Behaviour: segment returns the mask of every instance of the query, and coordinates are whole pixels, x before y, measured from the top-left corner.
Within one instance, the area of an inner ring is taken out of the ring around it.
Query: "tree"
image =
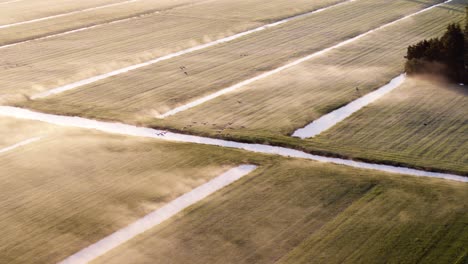
[[[466,73],[468,70],[468,5],[465,10],[466,10],[465,25],[464,35],[465,43],[464,51],[465,55],[464,54],[465,64],[465,82],[468,81],[466,77]]]
[[[414,45],[409,46],[407,51],[405,69],[408,74],[439,74],[444,76],[453,81],[460,82],[467,82],[467,68],[466,68],[468,61],[467,57],[468,41],[468,27],[468,6],[467,8],[467,18],[465,31],[464,32],[459,24],[449,24],[446,31],[442,37],[422,41]]]
[[[406,73],[410,74],[438,74],[442,73],[445,75],[446,70],[444,66],[441,62],[445,59],[444,49],[441,40],[437,38],[432,38],[434,39],[424,40],[414,45],[408,47],[407,55],[404,57],[408,60],[405,65],[405,69]]]
[[[465,61],[464,57],[465,53],[465,37],[463,32],[459,24],[450,24],[447,28],[445,33],[440,40],[442,45],[444,57],[442,61],[447,66],[449,70],[448,74],[450,79],[457,81],[462,81],[462,77],[465,67]]]

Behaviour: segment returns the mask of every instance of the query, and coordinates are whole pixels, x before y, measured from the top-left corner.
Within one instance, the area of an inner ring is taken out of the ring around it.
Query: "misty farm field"
[[[272,28],[247,36],[243,38],[165,61],[140,69],[119,75],[80,87],[73,90],[28,104],[28,107],[56,113],[77,114],[103,118],[112,118],[119,119],[119,115],[132,115],[126,121],[141,116],[154,117],[179,105],[227,87],[238,82],[272,69],[293,60],[338,43],[354,36],[395,20],[405,15],[410,14],[441,1],[416,2],[406,1],[359,0],[351,2]],[[5,85],[6,90],[16,91],[22,85],[19,76],[12,69],[15,81]]]
[[[56,129],[56,127],[40,122],[20,120],[14,118],[4,117],[0,117],[0,150],[11,146],[26,140],[43,136],[50,133]]]
[[[354,158],[381,160],[397,163],[410,164],[424,168],[437,168],[466,174],[468,170],[468,156],[466,152],[468,148],[468,99],[466,89],[457,85],[434,84],[427,81],[410,79],[401,87],[367,107],[315,138],[307,140],[314,147],[341,153]]]
[[[0,263],[54,263],[61,260],[156,209],[168,202],[228,170],[241,164],[261,163],[270,159],[263,156],[255,156],[238,151],[200,145],[175,143],[97,133],[75,129],[65,128],[41,135],[43,139],[8,152],[0,153],[0,179],[2,183],[0,187],[0,228],[2,232],[0,239]],[[9,137],[8,131],[2,131],[2,137]]]
[[[54,1],[48,0],[24,0],[20,1],[7,3],[2,4],[0,10],[0,26],[46,17],[85,9],[92,8],[115,3],[125,2],[127,0],[79,0],[81,1],[71,0]]]
[[[96,9],[56,18],[7,28],[0,30],[0,45],[19,42],[68,31],[90,26],[103,24],[114,21],[120,21],[129,18],[134,18],[138,16],[151,15],[157,12],[179,16],[186,16],[203,17],[216,20],[220,18],[217,14],[222,13],[224,18],[230,19],[230,23],[239,22],[238,20],[245,20],[261,22],[268,22],[310,11],[325,6],[339,2],[339,0],[334,0],[308,1],[304,0],[291,2],[292,1],[280,0],[269,1],[268,5],[264,4],[260,4],[262,0],[248,1],[243,0],[234,2],[226,0],[219,0],[213,1],[201,0],[197,1],[189,0],[141,0],[113,6],[100,9]],[[149,20],[148,25],[153,23]]]
[[[432,10],[373,33],[363,38],[270,77],[247,86],[237,92],[231,93],[184,112],[179,113],[164,120],[153,118],[146,118],[141,112],[139,117],[127,108],[120,108],[123,103],[127,101],[123,96],[117,99],[114,91],[105,89],[109,104],[114,100],[116,108],[113,112],[103,110],[92,103],[79,100],[73,102],[77,107],[69,108],[69,102],[79,95],[86,94],[91,99],[100,92],[100,86],[84,90],[79,90],[47,99],[29,102],[27,106],[45,111],[88,116],[96,118],[120,120],[127,122],[140,122],[146,125],[160,127],[168,127],[174,130],[211,136],[230,138],[243,141],[266,142],[296,147],[310,151],[387,163],[460,173],[466,173],[466,160],[457,160],[460,156],[445,157],[431,154],[439,149],[429,143],[424,150],[428,152],[424,157],[399,153],[401,158],[388,158],[396,155],[382,151],[382,156],[358,155],[365,140],[348,147],[345,142],[336,143],[335,138],[329,142],[305,141],[289,137],[294,130],[300,128],[334,109],[360,97],[384,84],[403,71],[402,62],[406,46],[423,38],[439,36],[445,28],[445,21],[461,21],[463,17],[463,5],[468,3],[464,0],[454,2]],[[439,147],[450,153],[455,150],[462,137],[442,125],[439,128],[445,131],[444,137],[454,140],[450,145],[446,140],[439,142]],[[144,94],[138,97],[147,100],[149,108],[154,97]],[[354,138],[349,130],[344,130],[342,137]],[[185,94],[186,90],[178,90],[174,86],[171,90]],[[385,151],[387,145],[380,142],[380,148]],[[153,73],[157,77],[160,71],[156,69]],[[129,93],[134,93],[132,88],[128,88]],[[463,117],[458,120],[463,125]],[[353,151],[340,151],[347,148]],[[462,147],[458,153],[465,152]],[[407,32],[400,32],[403,27]],[[186,81],[186,85],[194,85]],[[359,86],[359,92],[354,88]]]
[[[157,12],[197,3],[192,0],[141,0],[134,2],[130,2],[119,5],[110,6],[105,8],[95,9],[85,11],[36,22],[18,25],[0,30],[0,46],[38,38],[78,29],[95,25],[99,25],[114,21],[126,19],[127,18],[150,14]],[[30,2],[25,6],[30,6]],[[72,1],[76,3],[80,1]],[[201,0],[197,2],[203,2]],[[46,6],[50,4],[50,2]]]
[[[463,4],[468,4],[466,0],[452,3],[443,7],[437,8],[377,31],[360,39],[269,77],[251,84],[201,105],[167,118],[163,121],[147,119],[149,123],[155,125],[164,124],[180,130],[186,124],[191,124],[189,130],[198,133],[214,135],[224,135],[228,133],[237,136],[248,136],[261,138],[273,136],[289,136],[297,129],[302,127],[323,115],[360,97],[378,88],[403,72],[402,58],[405,54],[407,46],[421,39],[440,36],[446,27],[444,21],[458,22],[464,20]]]
[[[178,13],[165,12],[141,17],[120,23],[115,23],[74,33],[0,49],[2,73],[4,77],[0,81],[3,91],[3,101],[18,99],[15,95],[33,95],[45,90],[87,78],[175,52],[264,25],[264,22],[256,21],[257,15],[254,11],[249,19],[226,18],[219,16],[214,18],[192,15],[189,10],[181,9]],[[284,12],[273,12],[269,18],[279,18],[305,12],[325,5],[320,2],[333,4],[326,0],[317,2],[308,8],[304,7],[291,12],[284,1],[277,0],[283,2]],[[215,14],[222,10],[214,10]]]
[[[292,136],[295,131],[337,109],[370,94],[404,72],[406,48],[422,40],[441,36],[450,22],[464,23],[466,0],[63,0],[0,0],[0,263],[16,264],[155,263],[283,263],[370,263],[468,263],[468,97],[466,86],[442,82],[436,78],[407,76],[400,86],[315,137],[301,138]],[[446,47],[451,40],[443,40],[439,46]]]
[[[272,165],[261,167],[247,177],[206,199],[163,224],[116,248],[92,263],[299,263],[379,263],[383,258],[388,263],[453,263],[467,257],[466,242],[468,238],[466,207],[461,201],[468,199],[465,184],[446,182],[439,180],[394,176],[324,164],[287,160]]]

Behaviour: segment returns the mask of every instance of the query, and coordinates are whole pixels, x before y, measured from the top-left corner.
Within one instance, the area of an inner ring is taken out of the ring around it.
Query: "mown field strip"
[[[359,168],[383,171],[393,173],[415,176],[429,177],[445,179],[464,182],[468,182],[468,177],[451,174],[431,172],[401,167],[368,163],[329,157],[314,155],[297,150],[267,145],[242,143],[224,140],[195,136],[176,133],[148,128],[129,125],[121,123],[113,123],[94,120],[77,117],[64,116],[40,113],[16,107],[0,106],[0,115],[25,119],[41,121],[56,125],[99,130],[104,132],[125,135],[140,137],[154,138],[172,141],[211,145],[247,150],[252,152],[277,155],[289,157],[299,158],[342,165]]]
[[[122,19],[115,20],[113,21],[95,25],[83,27],[63,32],[49,35],[41,37],[23,41],[13,43],[0,46],[0,50],[1,49],[7,48],[22,44],[28,43],[34,41],[38,41],[51,38],[63,36],[70,34],[79,32],[96,28],[100,27],[117,23],[125,22],[134,19],[141,17],[138,15],[136,16],[130,17]],[[155,14],[159,13],[159,11],[155,11],[153,12],[149,14]]]
[[[31,99],[35,99],[44,98],[49,96],[67,91],[102,80],[107,78],[121,74],[154,64],[190,53],[208,48],[220,44],[232,41],[248,35],[281,25],[294,20],[307,16],[325,11],[325,10],[339,6],[356,0],[347,0],[342,2],[306,13],[288,18],[272,23],[233,35],[200,45],[163,56],[149,61],[137,64],[99,75],[76,82],[52,89],[32,96]]]
[[[454,0],[448,0],[444,2],[421,10],[412,14],[403,17],[399,19],[371,30],[352,38],[339,43],[335,45],[309,55],[299,59],[275,69],[264,73],[231,86],[223,89],[211,94],[181,106],[173,109],[163,114],[158,116],[158,118],[165,118],[197,106],[214,99],[225,94],[230,93],[243,87],[250,84],[273,75],[295,66],[316,57],[324,54],[330,51],[341,47],[347,44],[351,43],[379,30],[393,25],[401,21],[412,17],[442,5],[452,2]]]
[[[0,5],[5,4],[13,3],[21,1],[24,1],[22,0],[11,0],[13,1],[1,2]]]
[[[37,141],[41,139],[41,137],[36,137],[34,138],[28,139],[20,142],[11,146],[4,148],[0,149],[0,153],[4,153],[15,149],[32,143]]]
[[[302,139],[313,137],[329,129],[338,123],[342,121],[364,107],[382,97],[401,85],[404,81],[407,75],[403,74],[393,79],[387,84],[368,94],[350,103],[345,106],[331,112],[325,115],[314,121],[308,125],[295,131],[292,136],[294,137],[298,137]]]
[[[4,25],[0,25],[0,29],[8,28],[20,25],[28,24],[46,20],[62,17],[71,15],[83,12],[101,9],[110,7],[115,6],[126,4],[133,2],[140,1],[138,0],[127,0],[127,1],[100,6],[88,8],[60,14],[44,17],[25,21],[8,24]]]
[[[457,85],[435,82],[417,78],[408,78],[401,86],[377,101],[362,109],[330,129],[312,138],[305,140],[303,144],[309,144],[320,150],[326,149],[334,153],[339,153],[348,157],[369,160],[383,160],[397,164],[411,164],[420,168],[436,168],[455,173],[466,175],[468,170],[468,158],[466,150],[468,149],[468,125],[467,120],[468,98],[463,88]]]
[[[11,44],[22,44],[27,43],[32,40],[43,41],[47,36],[58,37],[62,36],[61,33],[73,32],[78,29],[84,29],[91,30],[95,26],[100,25],[104,26],[114,21],[126,21],[130,18],[139,19],[144,19],[154,15],[159,12],[173,12],[184,7],[200,5],[208,0],[159,0],[138,0],[140,1],[130,3],[76,14],[18,26],[0,30],[0,48],[15,46]],[[64,4],[57,3],[57,13],[51,13],[54,8],[47,10],[49,5],[43,3],[37,7],[29,7],[25,4],[18,8],[25,13],[22,17],[20,14],[11,17],[12,21],[5,21],[0,24],[6,24],[28,20],[36,18],[74,11],[77,9],[84,9],[89,7],[120,2],[123,0],[99,0],[107,2],[89,3],[93,6],[85,6],[86,3],[80,4],[76,7],[77,3],[72,3],[75,7],[74,9]],[[32,13],[22,9],[28,8],[33,10],[37,9],[38,14],[42,10],[44,13],[33,16]],[[87,36],[77,35],[76,37],[82,41],[87,38],[94,38],[91,36]],[[129,20],[126,25],[130,28],[134,28]],[[7,15],[14,11],[13,7],[11,11],[4,11]],[[154,23],[147,23],[149,28]],[[119,32],[124,29],[114,29]],[[282,0],[273,0],[277,2]],[[62,10],[67,7],[69,9]]]
[[[138,220],[125,228],[121,229],[71,256],[60,262],[60,264],[71,264],[88,263],[109,251],[119,246],[140,234],[156,226],[190,206],[245,176],[257,168],[255,165],[242,165],[235,168],[231,169],[219,176],[181,196],[162,207]]]
[[[442,36],[448,23],[458,23],[464,20],[464,9],[468,0],[457,0],[373,34],[278,74],[206,103],[200,106],[165,119],[157,119],[150,115],[137,123],[140,125],[205,136],[245,142],[279,145],[327,156],[331,155],[354,160],[457,174],[466,176],[467,170],[463,148],[466,128],[461,113],[466,108],[458,85],[424,90],[425,84],[418,89],[402,87],[411,81],[407,79],[403,85],[318,136],[307,140],[291,137],[294,131],[388,83],[391,79],[403,72],[404,55],[408,46],[421,40]],[[134,119],[142,116],[121,114],[116,111],[105,114],[101,112],[73,112],[66,115],[79,115],[94,119],[106,119],[135,124]],[[406,104],[412,108],[401,107],[397,104],[378,110],[373,106],[397,101],[407,97]],[[348,123],[347,128],[334,129]],[[44,108],[44,112],[55,112]],[[367,111],[373,107],[372,114]],[[404,109],[407,113],[398,113]],[[423,97],[426,103],[420,102]],[[57,100],[55,106],[62,101]]]
[[[149,263],[186,263],[189,259],[191,264],[221,263],[227,264],[316,263],[317,258],[322,263],[380,263],[383,258],[389,263],[416,263],[420,260],[425,263],[456,263],[464,253],[468,233],[461,231],[466,229],[466,206],[463,202],[468,199],[467,184],[429,179],[420,179],[382,176],[381,172],[358,170],[294,159],[285,159],[268,166],[261,166],[241,182],[229,186],[212,195],[162,224],[144,233],[92,262],[94,264]],[[296,259],[281,262],[294,252]]]

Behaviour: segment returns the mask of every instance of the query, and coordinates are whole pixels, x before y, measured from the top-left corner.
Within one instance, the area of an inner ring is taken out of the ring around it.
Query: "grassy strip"
[[[92,83],[64,93],[42,100],[24,103],[42,111],[52,107],[57,113],[63,111],[72,111],[79,114],[88,112],[110,116],[125,113],[132,119],[140,117],[154,118],[157,113],[163,113],[179,105],[212,93],[280,66],[294,59],[300,58],[382,25],[441,1],[435,0],[425,3],[402,1],[380,1],[363,0],[352,2],[266,30],[226,43],[178,57],[130,72]]]
[[[208,10],[212,1],[193,6],[184,7],[154,15],[134,19],[121,23],[112,24],[58,37],[7,48],[0,50],[0,54],[6,63],[3,73],[4,78],[0,82],[3,88],[4,94],[21,95],[30,95],[46,90],[140,63],[229,36],[262,26],[262,22],[257,22],[257,17],[264,17],[258,10],[263,10],[262,5],[254,5],[260,1],[256,0],[252,4],[252,17],[238,19],[216,15],[225,11],[232,14],[240,11],[234,7],[236,2],[231,3],[232,10],[214,9],[210,17],[193,14],[191,9],[204,6]],[[336,0],[321,0],[307,5],[304,0],[300,8],[293,12],[289,9],[294,3],[282,0],[274,0],[282,4],[275,12],[270,12],[270,18],[300,14],[314,7],[321,7],[329,3],[334,3]],[[17,53],[21,52],[22,56],[18,58]]]
[[[47,112],[71,115],[77,115],[109,121],[121,121],[179,132],[253,143],[269,144],[301,149],[315,154],[352,159],[375,163],[409,167],[425,170],[467,175],[467,166],[438,155],[436,159],[429,159],[425,156],[401,153],[385,155],[385,151],[376,155],[364,155],[360,152],[343,151],[315,141],[302,141],[288,136],[291,132],[326,113],[384,84],[403,69],[400,64],[407,44],[420,39],[438,35],[443,30],[447,21],[461,21],[463,17],[463,5],[467,1],[459,0],[449,5],[435,9],[389,28],[375,33],[354,43],[331,52],[322,58],[318,58],[298,67],[246,88],[238,93],[229,94],[204,105],[179,114],[163,121],[143,116],[135,116],[134,112],[125,108],[113,109],[94,107],[96,105],[69,105],[66,100],[52,98],[44,101],[32,102],[25,105]],[[310,78],[305,77],[311,72],[320,72],[324,69],[328,69],[330,74],[316,75]],[[89,90],[90,94],[101,93],[95,90]],[[360,87],[359,95],[355,89],[356,85]],[[402,34],[402,28],[408,29],[406,33]],[[334,69],[330,68],[329,64],[335,64]],[[447,145],[446,150],[450,151],[451,146]],[[461,107],[454,104],[453,109]],[[64,98],[73,99],[72,95]]]
[[[64,128],[49,134],[41,140],[1,155],[0,178],[0,228],[2,232],[0,239],[0,263],[55,263],[131,223],[168,202],[217,176],[231,168],[240,164],[261,164],[270,162],[271,157],[203,145],[181,144],[146,139],[125,137]],[[7,137],[8,133],[1,135]]]
[[[453,168],[467,175],[468,171],[466,151],[468,147],[468,140],[466,118],[468,106],[465,88],[441,84],[435,84],[422,80],[409,80],[406,84],[370,106],[356,113],[348,119],[315,138],[308,140],[314,145],[347,155],[367,159],[376,159],[412,162],[430,167]]]
[[[55,127],[41,122],[28,121],[13,119],[15,118],[0,117],[0,149],[13,145],[25,140],[38,137],[47,137],[48,134],[53,133]]]
[[[2,5],[0,11],[0,25],[11,24],[45,17],[67,13],[81,10],[91,8],[122,2],[125,0],[85,0],[81,1],[65,0],[58,3],[54,3],[50,1],[37,0],[32,2],[24,1],[19,1],[19,2]]]
[[[62,33],[82,28],[105,24],[110,22],[149,15],[159,11],[165,11],[192,3],[194,1],[188,0],[179,0],[175,1],[171,0],[162,1],[146,0],[139,0],[139,1],[123,5],[116,6],[103,9],[94,10],[49,20],[41,21],[36,23],[21,25],[0,30],[0,46],[27,41],[48,36]]]
[[[183,212],[178,216],[138,237],[98,259],[95,263],[118,263],[130,261],[134,263],[226,263],[272,263],[281,259],[293,263],[301,257],[307,263],[343,263],[344,257],[354,252],[353,256],[345,259],[347,263],[362,263],[362,258],[367,263],[375,263],[384,258],[389,263],[412,263],[416,260],[449,263],[460,258],[465,250],[467,213],[462,201],[467,198],[466,184],[449,183],[431,179],[405,178],[397,176],[382,177],[379,173],[352,169],[331,165],[289,160],[262,169]],[[317,244],[317,250],[304,246]],[[316,253],[319,258],[309,258]]]

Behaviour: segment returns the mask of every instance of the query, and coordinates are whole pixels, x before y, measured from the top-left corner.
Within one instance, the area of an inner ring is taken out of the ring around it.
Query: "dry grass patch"
[[[255,11],[249,19],[224,18],[218,15],[222,10],[214,9],[216,17],[211,18],[199,17],[190,14],[191,5],[181,13],[174,14],[167,12],[146,16],[121,23],[112,24],[75,33],[28,43],[16,46],[0,49],[0,68],[4,77],[0,81],[4,94],[19,94],[32,95],[42,91],[73,82],[153,59],[165,55],[261,26],[265,23],[257,21]],[[320,8],[331,1],[322,0],[310,4],[309,8],[298,9],[295,14],[300,14],[311,9]],[[287,8],[283,0],[275,0],[281,2],[283,8],[271,14],[270,18],[277,18],[280,14],[291,15],[291,10]],[[194,6],[210,6],[211,1]],[[262,5],[256,5],[251,7],[263,10]],[[239,12],[240,9],[234,9],[230,12]],[[236,3],[243,3],[248,1],[236,1]],[[175,68],[179,69],[180,65]]]
[[[0,25],[4,25],[36,19],[80,10],[90,8],[116,3],[123,2],[126,0],[82,0],[78,1],[74,0],[63,0],[59,1],[49,0],[35,0],[31,1],[21,1],[2,4],[0,11]]]
[[[118,136],[74,129],[63,129],[34,143],[0,155],[0,179],[2,183],[0,190],[0,227],[2,234],[0,241],[0,263],[55,263],[121,228],[170,201],[215,177],[232,167],[249,162],[259,163],[266,160],[264,156],[254,157],[248,153],[201,145],[169,143],[155,140]]]
[[[313,15],[228,43],[179,57],[124,74],[93,83],[65,93],[29,104],[34,108],[57,113],[69,113],[109,118],[125,113],[129,116],[127,120],[134,120],[135,116],[144,115],[151,117],[182,104],[277,67],[291,60],[322,49],[396,19],[406,14],[410,14],[440,1],[436,0],[422,3],[409,1],[383,1],[364,0],[353,2]],[[181,65],[186,68],[181,70]]]
[[[312,146],[327,149],[353,157],[375,160],[384,160],[397,163],[411,164],[424,168],[438,168],[468,174],[468,124],[467,120],[468,112],[468,100],[466,88],[455,85],[451,85],[432,83],[427,81],[410,79],[404,85],[378,101],[358,112],[333,128],[314,139],[308,140]]]
[[[240,134],[261,133],[288,135],[323,115],[360,97],[378,88],[402,72],[405,52],[408,45],[422,39],[438,36],[445,30],[446,24],[451,21],[457,22],[464,19],[464,13],[452,11],[442,7],[430,11],[376,32],[361,39],[267,78],[244,87],[236,92],[230,93],[187,111],[176,114],[162,123],[168,122],[172,126],[179,128],[194,121],[198,123],[190,129],[203,133],[212,133],[223,128],[228,128],[223,133],[236,133]],[[463,12],[463,4],[468,4],[468,1],[460,1],[446,6]],[[203,126],[204,122],[211,126]]]
[[[191,6],[176,9],[169,12],[170,14],[184,16],[193,16],[201,18],[216,19],[222,14],[222,17],[226,19],[239,20],[256,20],[254,21],[269,23],[274,21],[304,13],[323,7],[346,1],[347,0],[320,0],[316,1],[300,0],[296,0],[292,1],[288,0],[274,0],[270,1],[258,0],[242,0],[238,1],[224,0],[208,0],[207,2]]]
[[[292,132],[325,114],[358,98],[384,84],[403,70],[403,58],[408,44],[439,35],[444,29],[448,21],[461,21],[463,17],[462,8],[468,1],[457,1],[443,8],[435,9],[399,24],[374,33],[354,43],[343,47],[272,77],[255,83],[240,90],[164,120],[146,120],[147,124],[211,136],[222,137],[251,142],[266,142],[294,147],[323,154],[365,159],[372,162],[395,164],[431,170],[451,171],[460,174],[466,174],[468,170],[461,145],[467,138],[459,133],[463,126],[462,115],[467,113],[465,105],[448,103],[455,98],[456,93],[440,92],[447,98],[439,99],[437,88],[429,89],[425,97],[434,101],[419,101],[434,106],[434,112],[427,112],[428,116],[438,117],[446,121],[436,122],[434,127],[426,128],[426,132],[414,137],[419,132],[405,129],[407,125],[397,126],[390,130],[395,132],[392,137],[380,137],[382,133],[396,123],[387,121],[392,120],[390,107],[381,110],[381,114],[371,118],[375,111],[367,115],[369,123],[360,123],[327,133],[328,140],[316,140],[304,141],[289,137]],[[440,106],[445,110],[444,115],[451,116],[453,111],[453,119],[442,117],[436,106]],[[435,134],[428,134],[435,128],[443,132],[430,139]],[[372,133],[374,127],[380,127],[379,134]],[[355,136],[356,131],[360,131],[368,136]],[[415,153],[411,144],[420,145]],[[367,145],[368,139],[376,144]],[[406,34],[401,32],[402,27],[406,29]],[[365,152],[374,148],[379,151]],[[417,116],[410,115],[408,121]],[[415,93],[411,98],[418,100]],[[458,100],[462,100],[463,96],[458,95]],[[410,97],[406,106],[411,105]],[[399,146],[393,149],[392,144]]]
[[[29,121],[6,117],[0,117],[0,149],[8,147],[29,139],[39,137],[45,137],[53,132],[58,128],[41,122]]]
[[[2,45],[24,41],[60,33],[89,26],[103,24],[113,21],[152,13],[195,3],[193,0],[139,0],[139,1],[93,10],[47,20],[5,28],[0,30],[0,46]],[[204,0],[199,0],[199,2]]]
[[[384,259],[389,263],[414,263],[419,261],[431,263],[451,263],[466,254],[466,247],[468,215],[463,201],[468,198],[467,185],[431,179],[396,176],[370,171],[351,169],[339,166],[300,161],[283,161],[274,165],[257,169],[251,177],[245,178],[186,210],[178,216],[119,247],[98,259],[96,263],[274,263],[281,259],[295,264],[299,258],[304,263],[376,263]]]

